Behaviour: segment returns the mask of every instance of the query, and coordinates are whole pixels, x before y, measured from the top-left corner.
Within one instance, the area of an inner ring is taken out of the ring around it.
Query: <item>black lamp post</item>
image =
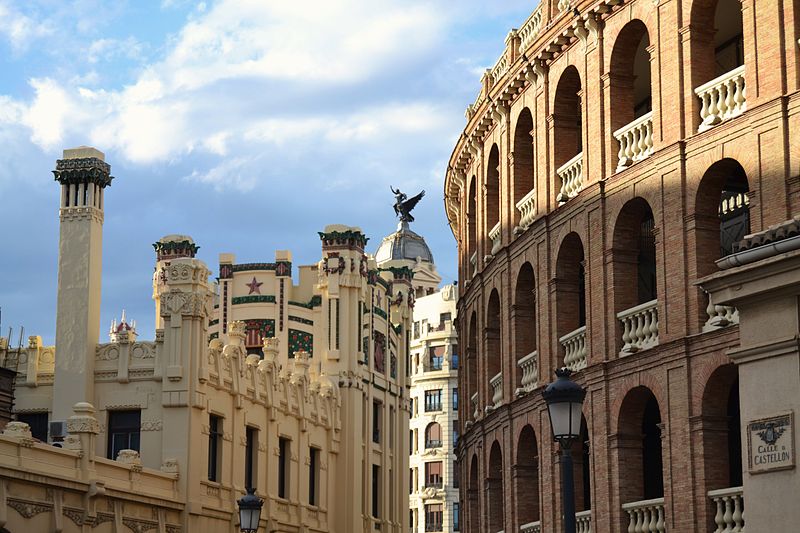
[[[580,437],[582,405],[586,392],[582,387],[570,379],[571,371],[566,368],[555,370],[558,379],[546,387],[542,394],[547,406],[554,440],[560,443],[562,484],[562,500],[564,519],[564,533],[576,533],[575,503],[573,465],[571,451],[572,442]]]
[[[243,533],[257,533],[259,526],[261,511],[263,504],[263,500],[255,495],[255,488],[247,488],[247,494],[237,501],[240,519],[240,531]]]

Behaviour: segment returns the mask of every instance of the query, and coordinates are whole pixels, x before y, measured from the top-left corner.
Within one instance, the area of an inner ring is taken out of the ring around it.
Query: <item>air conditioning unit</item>
[[[67,425],[66,421],[50,421],[49,424],[49,435],[52,440],[61,439],[65,438],[68,434],[67,429]]]

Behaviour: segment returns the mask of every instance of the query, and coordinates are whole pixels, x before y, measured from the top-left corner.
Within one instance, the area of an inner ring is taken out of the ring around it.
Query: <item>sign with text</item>
[[[789,469],[795,467],[794,432],[794,420],[793,413],[786,413],[777,416],[751,421],[747,425],[748,470],[751,474],[755,474],[777,470]]]

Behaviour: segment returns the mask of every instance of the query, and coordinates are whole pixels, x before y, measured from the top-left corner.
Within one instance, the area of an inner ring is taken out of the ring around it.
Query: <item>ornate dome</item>
[[[433,263],[433,257],[431,252],[423,237],[410,230],[407,222],[401,221],[396,232],[385,237],[382,241],[375,255],[375,259],[378,264],[393,260],[408,260],[415,261],[419,257],[421,261],[426,262]]]

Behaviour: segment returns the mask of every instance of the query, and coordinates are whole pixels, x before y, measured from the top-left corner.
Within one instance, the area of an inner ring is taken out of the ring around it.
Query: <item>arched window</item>
[[[569,233],[561,244],[556,263],[556,301],[557,329],[559,341],[564,351],[564,365],[573,370],[579,370],[586,367],[587,361],[586,338],[586,316],[584,250],[580,237],[575,233]],[[556,366],[561,366],[559,361]]]
[[[500,300],[498,292],[495,288],[490,295],[487,310],[486,318],[485,341],[486,349],[485,360],[487,372],[489,396],[488,400],[490,405],[494,403],[493,400],[494,393],[492,385],[493,381],[496,382],[495,378],[501,373],[502,367],[502,346],[500,341],[501,331],[501,315]]]
[[[540,517],[539,492],[539,461],[538,444],[534,430],[530,425],[526,425],[520,434],[517,445],[517,462],[515,466],[514,475],[515,488],[517,496],[518,522],[521,525],[539,521]]]
[[[532,115],[527,107],[518,116],[514,135],[513,152],[513,182],[515,213],[514,219],[516,225],[526,228],[532,223],[536,213],[534,174],[533,127]]]
[[[467,252],[469,260],[469,270],[468,275],[471,276],[476,273],[477,263],[477,226],[476,222],[477,214],[477,203],[476,184],[477,178],[473,175],[469,185],[469,196],[467,208],[467,234],[468,239],[467,248]]]
[[[469,485],[467,489],[468,518],[467,529],[468,533],[480,533],[480,501],[479,497],[480,489],[478,479],[479,474],[478,469],[478,460],[477,455],[473,455],[471,462],[469,473]]]
[[[486,481],[487,489],[486,493],[487,497],[488,519],[489,531],[494,532],[504,531],[504,511],[506,507],[506,503],[504,497],[504,487],[502,454],[500,446],[498,442],[494,441],[490,452],[488,473]]]
[[[516,385],[519,389],[528,390],[535,388],[538,377],[538,354],[534,353],[537,349],[536,298],[534,273],[532,265],[526,262],[519,270],[515,290],[515,297],[511,312],[513,325],[515,360],[518,367],[516,371],[517,376]]]
[[[500,219],[500,210],[499,206],[500,190],[500,171],[499,148],[495,143],[490,150],[486,171],[486,228],[488,240],[488,245],[483,249],[490,250],[492,255],[500,248],[500,233],[499,229]]]
[[[576,441],[572,443],[571,451],[573,460],[573,478],[575,483],[576,507],[576,512],[587,511],[591,509],[591,475],[590,452],[590,440],[587,423],[585,418],[582,414],[581,421],[580,438]]]
[[[426,427],[425,432],[425,448],[437,448],[441,447],[442,443],[442,437],[441,426],[436,422],[432,422]]]
[[[618,143],[618,171],[626,168],[632,164],[649,156],[653,151],[651,68],[649,53],[649,37],[646,26],[639,20],[634,20],[625,25],[615,41],[612,53],[610,67],[611,124],[613,134]]]
[[[577,195],[583,186],[582,143],[581,81],[577,69],[573,66],[568,66],[562,74],[557,86],[555,95],[553,116],[554,140],[554,162],[558,179],[555,187],[559,190],[557,201],[563,203]]]
[[[471,398],[479,393],[479,389],[477,381],[478,338],[477,313],[473,311],[469,321],[467,351],[466,355],[467,361],[467,370],[465,374],[466,386],[464,389],[468,394],[467,398]],[[473,411],[475,408],[471,401],[467,404],[467,415],[463,419],[468,420],[473,417]]]

